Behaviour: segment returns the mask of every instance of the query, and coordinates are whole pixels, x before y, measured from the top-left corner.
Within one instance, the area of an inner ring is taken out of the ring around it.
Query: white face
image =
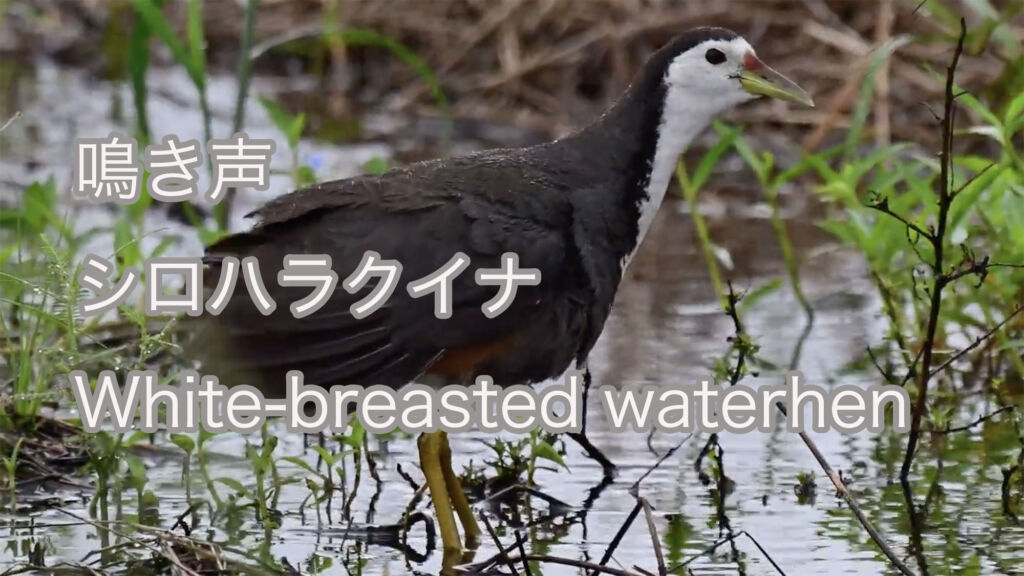
[[[668,87],[666,98],[666,114],[685,112],[707,114],[708,118],[757,97],[744,89],[740,81],[740,75],[745,69],[745,62],[755,53],[749,43],[741,37],[730,40],[710,40],[702,43],[676,57],[669,66],[665,80]]]
[[[636,245],[639,246],[665,194],[680,155],[699,133],[718,115],[742,103],[762,95],[812,106],[811,98],[794,83],[760,61],[747,41],[741,38],[729,40],[707,40],[676,56],[669,64],[663,80],[666,86],[665,100],[657,129],[658,133],[645,196],[640,205],[639,232]],[[631,253],[625,258],[623,270],[631,257]]]

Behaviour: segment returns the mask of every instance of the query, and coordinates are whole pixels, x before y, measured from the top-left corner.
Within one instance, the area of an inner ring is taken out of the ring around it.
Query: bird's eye
[[[721,51],[715,48],[711,48],[706,52],[705,56],[707,61],[713,65],[717,65],[722,63],[726,61],[726,55]]]

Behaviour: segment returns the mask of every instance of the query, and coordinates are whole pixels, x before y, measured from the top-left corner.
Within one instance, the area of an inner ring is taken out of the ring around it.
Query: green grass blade
[[[205,55],[205,39],[203,30],[202,9],[202,0],[189,0],[188,4],[187,17],[188,61],[187,66],[194,82],[198,85],[205,85],[206,70]]]
[[[170,50],[176,62],[188,69],[190,64],[190,57],[188,52],[177,36],[167,18],[152,0],[133,0],[133,5],[136,11],[146,23],[152,32],[158,36]]]
[[[127,57],[127,65],[132,87],[134,104],[136,115],[136,137],[139,143],[140,149],[144,149],[150,141],[150,131],[147,106],[148,94],[146,75],[150,60],[149,44],[151,36],[151,30],[146,18],[138,17],[129,39],[129,47]]]

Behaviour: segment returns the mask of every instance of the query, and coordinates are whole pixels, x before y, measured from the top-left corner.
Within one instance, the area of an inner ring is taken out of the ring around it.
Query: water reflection
[[[769,434],[720,434],[713,448],[727,477],[704,484],[696,463],[709,438],[696,434],[643,481],[640,493],[650,501],[668,565],[681,565],[732,533],[747,532],[789,574],[876,574],[887,570],[883,558],[819,473],[817,497],[802,504],[793,490],[799,474],[818,471],[800,438],[779,428]],[[1001,463],[1019,446],[1011,428],[995,422],[928,447],[913,485],[923,531],[914,537],[903,491],[895,478],[904,440],[895,434],[811,434],[832,465],[841,470],[864,509],[901,553],[959,573],[1010,573],[1024,561],[1024,529],[1008,520],[1000,507]],[[189,509],[178,463],[148,457],[150,486],[160,497],[156,520],[165,525],[186,516],[205,538],[265,558],[282,558],[305,571],[335,573],[342,563],[365,574],[405,573],[409,568],[435,573],[441,565],[427,522],[416,523],[406,542],[397,542],[378,527],[398,523],[415,491],[398,472],[398,464],[417,474],[415,441],[397,438],[375,447],[380,484],[364,469],[359,497],[319,506],[310,504],[300,468],[282,461],[280,469],[297,479],[278,493],[281,528],[268,537],[249,514],[235,513],[208,530],[209,509]],[[689,385],[710,374],[713,362],[727,350],[732,323],[719,309],[682,202],[667,202],[629,273],[590,365],[595,384]],[[682,435],[611,433],[596,401],[589,403],[588,426],[593,441],[620,467],[615,483],[602,483],[601,468],[570,444],[567,472],[538,472],[539,489],[575,508],[567,513],[552,513],[551,504],[533,496],[522,509],[489,512],[502,543],[512,544],[518,530],[531,552],[599,561],[637,504],[629,489],[646,472],[659,455],[685,439]],[[63,185],[69,182],[73,138],[106,134],[121,117],[127,89],[93,81],[86,74],[42,62],[32,67],[4,62],[0,110],[2,117],[21,109],[24,116],[0,137],[0,201],[11,201],[29,181],[54,173]],[[866,345],[880,341],[886,326],[861,259],[836,248],[814,224],[815,212],[808,191],[791,190],[783,197],[790,235],[803,263],[804,288],[818,313],[796,366],[812,384],[878,384],[877,374],[844,369],[863,358]],[[711,235],[731,256],[733,267],[728,276],[741,291],[785,276],[780,254],[757,193],[734,182],[706,198]],[[1,518],[0,566],[28,560],[41,545],[47,559],[79,560],[112,540],[110,534],[51,510]],[[778,383],[806,326],[799,305],[785,286],[743,314],[747,330],[761,347],[759,355],[776,366],[744,381],[753,385]],[[154,76],[150,112],[154,135],[174,132],[184,139],[200,137],[201,122],[191,95],[176,88],[188,85],[183,72],[168,69]],[[776,574],[766,554],[745,537],[737,537],[686,566],[700,574]],[[392,153],[387,144],[341,146],[305,140],[302,154],[319,157],[321,179],[355,174],[367,159]],[[244,480],[252,474],[241,437],[228,435],[212,439],[211,476]],[[616,550],[612,565],[653,567],[651,544],[641,513]],[[155,246],[163,234],[181,235],[176,253],[198,254],[199,243],[169,215],[155,210],[146,225],[161,232],[146,240]],[[451,437],[458,466],[491,458],[484,434],[468,433]],[[214,77],[210,87],[216,134],[225,132],[234,92],[230,79]],[[317,459],[301,438],[279,432],[281,456],[299,456],[315,466]],[[267,194],[243,194],[234,225],[245,226],[239,215],[289,185],[281,175]],[[248,111],[250,137],[278,137],[260,108]],[[80,207],[78,225],[86,228],[110,220],[107,208]],[[125,492],[112,517],[138,519],[132,493]],[[89,249],[109,254],[110,237],[98,236]],[[498,551],[487,538],[474,558],[484,560]],[[89,515],[84,499],[67,508],[76,515]],[[273,81],[256,79],[253,91],[272,90]],[[568,569],[544,566],[544,574],[568,573]],[[969,434],[984,434],[988,442],[973,442]],[[193,494],[204,487],[192,478]]]

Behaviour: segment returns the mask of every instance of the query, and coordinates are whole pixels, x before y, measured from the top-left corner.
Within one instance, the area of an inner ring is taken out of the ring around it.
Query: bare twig
[[[187,567],[178,560],[176,556],[171,557],[164,554],[162,548],[154,544],[149,544],[131,536],[113,529],[109,523],[105,522],[94,521],[58,507],[56,510],[86,524],[90,525],[101,530],[105,530],[124,540],[131,542],[137,546],[148,549],[156,554],[164,557],[177,569],[184,575],[191,576],[199,576],[199,574]],[[168,531],[166,534],[171,535]]]
[[[500,541],[496,532],[491,524],[489,519],[485,513],[481,512],[478,515],[484,524],[487,531],[499,551],[500,558],[511,571],[514,576],[518,576],[519,573]],[[519,544],[517,541],[517,547]]]
[[[591,562],[558,557],[547,555],[521,555],[518,557],[513,557],[511,561],[523,561],[524,563],[530,561],[563,565],[591,571],[595,573],[601,573],[610,574],[614,576],[642,576],[640,573],[627,570],[614,568],[597,564]]]
[[[609,546],[605,551],[598,565],[602,567],[606,565],[621,542],[625,534],[638,515],[642,507],[639,499],[636,504],[622,525],[613,538]],[[595,576],[599,571],[593,570],[590,572],[591,576]]]
[[[518,549],[520,553],[520,557],[526,576],[533,576],[532,571],[529,565],[528,558],[523,544],[524,540],[521,535],[518,529],[514,533]]]
[[[672,567],[670,571],[675,572],[687,566],[697,559],[713,552],[723,544],[733,541],[740,536],[746,536],[753,543],[780,575],[785,576],[785,572],[782,569],[755,538],[746,531],[741,531],[734,534],[730,534],[706,548],[701,552],[691,557],[682,563]]]
[[[3,125],[0,128],[0,133],[4,132],[7,128],[20,118],[22,114],[20,111],[15,111],[13,115],[5,121]]]
[[[1014,318],[1022,312],[1024,312],[1024,305],[1019,306],[1002,321],[984,334],[980,335],[968,346],[960,350],[940,365],[930,372],[929,377],[933,377],[941,372],[945,369],[989,339],[1000,330]]]
[[[414,492],[419,491],[420,486],[402,467],[400,462],[396,467],[398,475],[402,478],[407,482]]]
[[[634,495],[638,494],[640,484],[666,460],[670,457],[690,439],[694,435],[691,433],[667,451],[646,471],[640,476],[632,486],[630,490]]]
[[[486,497],[482,502],[490,502],[499,500],[513,494],[524,492],[532,496],[542,499],[550,505],[566,509],[572,508],[569,504],[532,487],[520,484],[515,484],[506,487]]]
[[[942,300],[942,293],[946,283],[944,272],[944,244],[949,210],[952,202],[950,192],[951,182],[952,146],[954,122],[954,79],[956,69],[963,51],[966,34],[966,21],[961,17],[961,29],[952,62],[947,71],[940,174],[939,211],[936,231],[932,238],[934,253],[933,271],[935,278],[931,294],[930,310],[922,357],[922,366],[916,400],[911,420],[911,427],[904,459],[901,469],[900,478],[905,481],[909,476],[920,435],[922,417],[927,408],[928,386],[931,375],[931,368]]]
[[[906,576],[913,576],[914,574],[899,557],[865,514],[845,484],[842,478],[830,465],[815,443],[805,432],[801,431],[799,435],[822,469],[829,478],[836,490],[850,508],[861,525],[880,549],[897,569]],[[742,325],[735,305],[736,301],[730,285],[730,305],[726,310],[732,319],[738,338],[742,333]],[[695,467],[699,471],[701,461],[709,449],[716,434],[712,437],[702,451],[696,462]],[[788,413],[784,405],[780,402],[776,402],[776,406],[782,415],[788,418]],[[741,353],[746,348],[741,346]],[[738,372],[733,372],[734,378]]]
[[[868,533],[871,538],[896,568],[904,575],[911,576],[915,574],[896,554],[884,537],[867,517],[845,484],[842,478],[829,464],[814,442],[805,432],[801,431],[799,435],[835,488],[837,493],[851,509],[860,524]],[[782,403],[776,403],[777,407],[784,415],[788,415]]]
[[[867,207],[881,212],[897,220],[907,228],[917,233],[922,237],[934,243],[934,234],[924,230],[915,224],[911,222],[902,216],[892,211],[888,206],[888,202],[884,199],[879,202],[867,203]]]
[[[638,497],[638,502],[643,508],[652,542],[652,546],[658,566],[658,572],[659,576],[667,576],[667,571],[653,515],[653,511],[648,501],[642,497]]]
[[[968,424],[956,427],[949,427],[937,433],[943,434],[947,434],[969,430],[978,425],[1004,412],[1016,410],[1014,405],[1008,405],[1000,408],[991,413],[982,416]]]

